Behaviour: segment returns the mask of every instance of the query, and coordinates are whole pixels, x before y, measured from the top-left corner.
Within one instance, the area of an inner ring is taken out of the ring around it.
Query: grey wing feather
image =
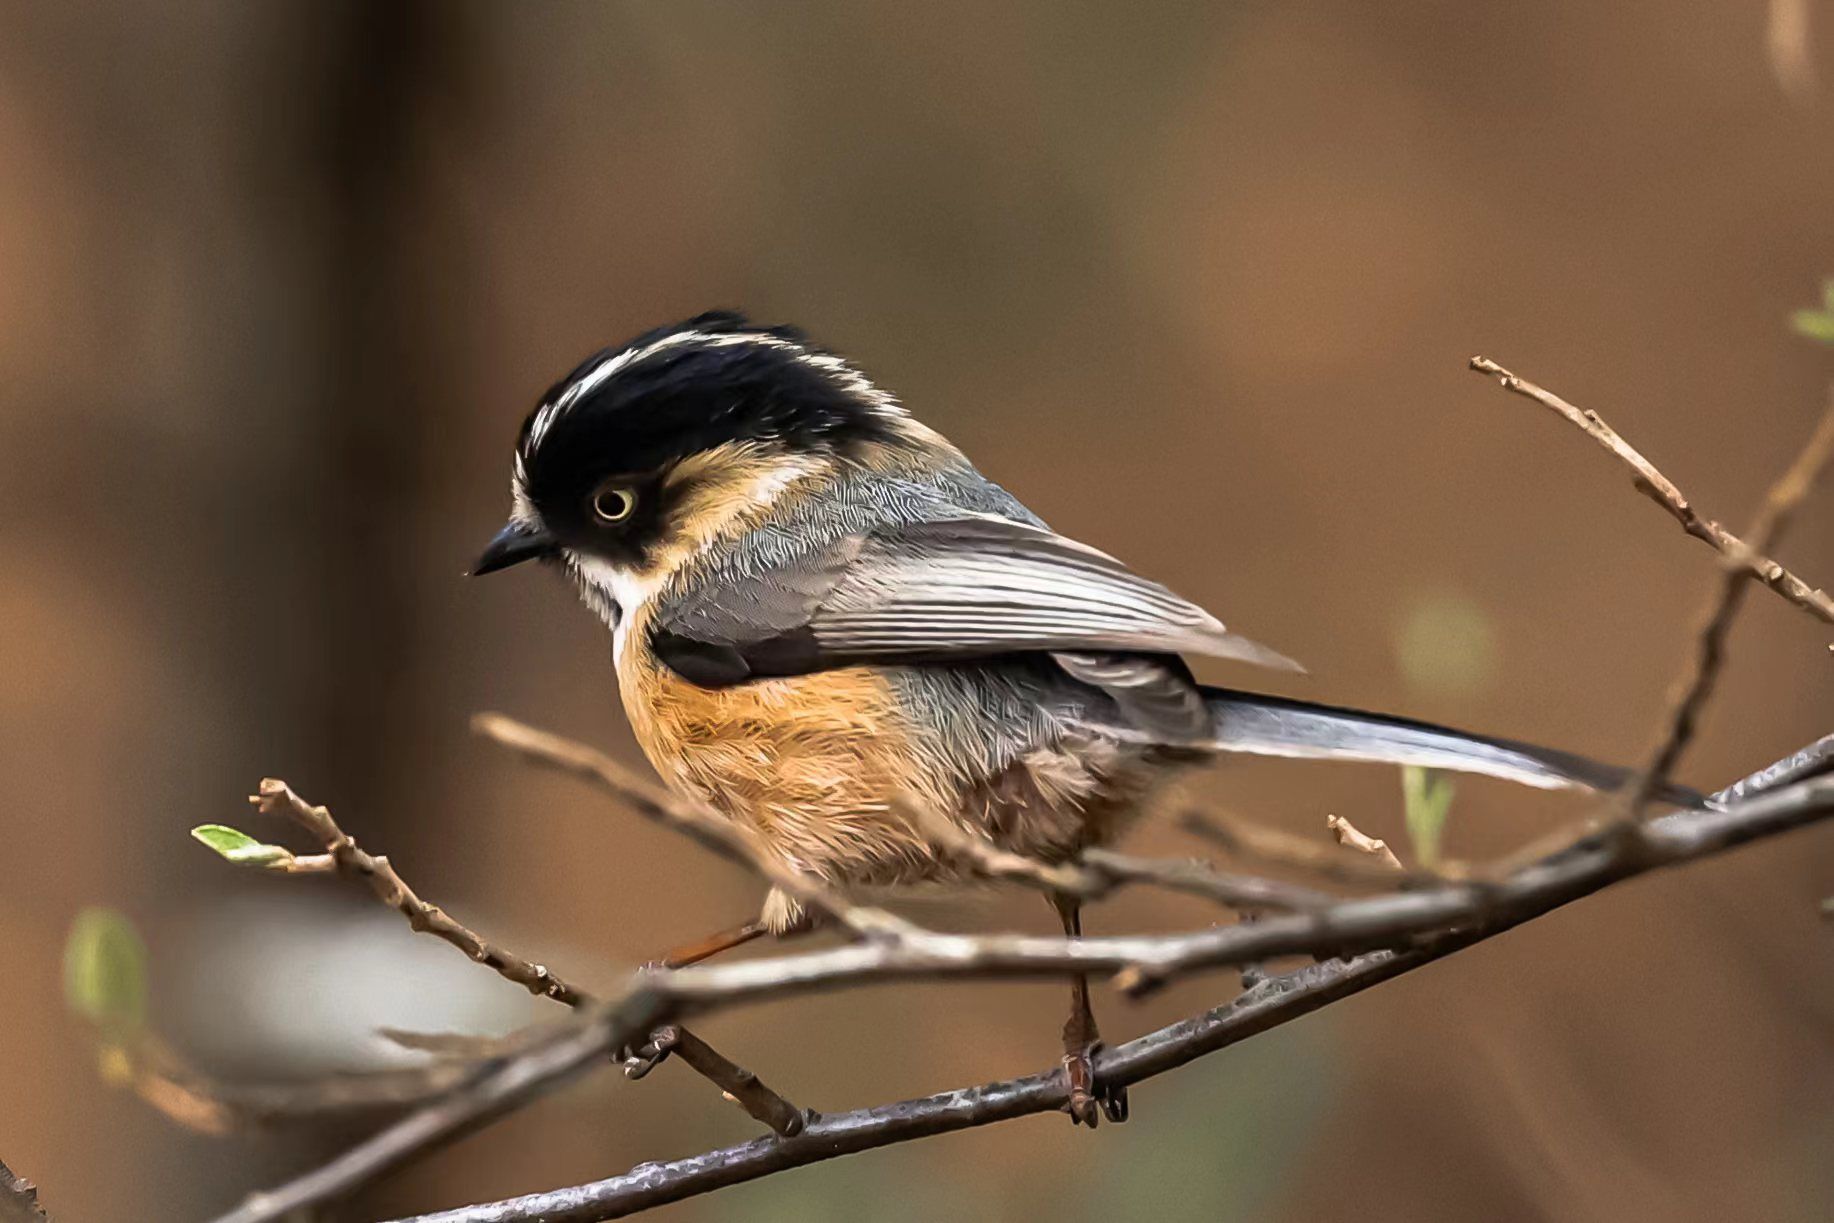
[[[1290,659],[1231,632],[1206,612],[1105,554],[1040,527],[986,516],[889,526],[845,538],[737,581],[729,578],[674,609],[657,644],[666,660],[691,655],[699,682],[736,682],[756,675],[793,673],[862,660],[934,660],[1015,652],[1089,652],[1198,653],[1299,670]],[[716,663],[709,663],[708,645],[722,649]]]
[[[995,519],[971,518],[910,525],[869,535],[853,562],[807,622],[820,648],[854,655],[1114,650],[1210,655],[1296,670],[1297,663],[1230,631],[1207,612],[1097,550],[1038,527]]]

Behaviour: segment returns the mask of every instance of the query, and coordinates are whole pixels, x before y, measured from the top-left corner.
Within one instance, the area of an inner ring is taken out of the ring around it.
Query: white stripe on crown
[[[892,416],[902,412],[894,397],[872,384],[866,377],[838,357],[812,351],[788,339],[761,332],[713,333],[682,330],[640,347],[626,349],[599,362],[538,411],[532,422],[525,449],[536,449],[555,422],[583,398],[616,374],[655,355],[674,348],[694,345],[709,348],[749,345],[790,353],[796,361],[823,373],[873,412]]]

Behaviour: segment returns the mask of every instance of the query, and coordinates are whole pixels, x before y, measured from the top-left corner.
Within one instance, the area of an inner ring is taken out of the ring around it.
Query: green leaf
[[[107,1039],[120,1043],[136,1035],[145,1023],[147,987],[146,950],[131,922],[117,911],[92,907],[78,913],[65,948],[65,993],[68,1007],[98,1027]]]
[[[1790,327],[1798,334],[1806,338],[1826,343],[1834,343],[1834,310],[1817,311],[1813,310],[1802,310],[1791,314]]]
[[[1790,328],[1803,337],[1821,342],[1834,344],[1834,278],[1823,283],[1823,306],[1819,309],[1807,309],[1794,312],[1790,318]]]
[[[190,835],[228,861],[241,865],[269,866],[293,860],[293,853],[282,846],[264,843],[235,828],[216,824],[207,824],[192,828]]]
[[[1424,767],[1409,765],[1402,768],[1402,776],[1406,826],[1416,859],[1429,870],[1438,862],[1441,843],[1456,785],[1449,776]]]

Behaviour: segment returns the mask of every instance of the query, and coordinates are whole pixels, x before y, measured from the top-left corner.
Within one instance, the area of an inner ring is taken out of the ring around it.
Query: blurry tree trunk
[[[441,253],[430,245],[442,202],[430,198],[423,135],[467,89],[471,65],[461,16],[423,0],[378,5],[358,0],[330,9],[293,9],[298,44],[307,48],[304,79],[320,89],[307,103],[316,120],[294,169],[304,194],[321,182],[329,187],[316,201],[319,251],[317,319],[322,320],[322,462],[317,464],[309,540],[318,549],[312,587],[320,593],[324,621],[316,652],[327,662],[313,691],[324,767],[347,793],[367,795],[381,810],[408,812],[407,794],[390,791],[408,775],[388,760],[416,753],[415,736],[428,733],[419,698],[428,690],[409,678],[428,663],[417,621],[418,529],[428,471],[439,459],[450,390],[426,379],[442,316],[455,307],[427,291],[424,270]]]

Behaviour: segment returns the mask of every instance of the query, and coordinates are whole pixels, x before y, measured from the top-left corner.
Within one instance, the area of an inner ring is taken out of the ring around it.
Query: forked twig
[[[1630,469],[1637,488],[1677,520],[1687,534],[1713,547],[1731,563],[1741,566],[1783,598],[1827,623],[1834,624],[1834,600],[1822,589],[1815,588],[1763,553],[1764,544],[1749,545],[1715,521],[1702,517],[1674,483],[1610,427],[1596,412],[1577,407],[1557,395],[1509,371],[1487,357],[1476,356],[1468,362],[1471,369],[1497,379],[1503,388],[1541,404],[1576,426]]]
[[[1697,636],[1696,650],[1663,724],[1664,729],[1648,761],[1627,794],[1626,809],[1631,815],[1639,814],[1649,799],[1665,784],[1693,736],[1699,716],[1711,694],[1724,660],[1726,639],[1749,591],[1748,577],[1764,572],[1755,562],[1758,552],[1771,549],[1787,528],[1794,513],[1834,456],[1834,404],[1832,400],[1813,434],[1791,466],[1772,485],[1747,535],[1750,545],[1730,538],[1721,582]]]
[[[287,817],[322,844],[336,870],[366,883],[379,900],[402,914],[414,930],[432,935],[459,949],[471,959],[535,994],[577,1007],[586,995],[544,967],[491,943],[435,906],[423,901],[399,875],[386,857],[365,852],[342,830],[325,807],[306,803],[283,780],[265,778],[249,801],[265,814]]]
[[[414,930],[436,936],[512,982],[570,1007],[586,1006],[593,999],[546,968],[497,945],[420,898],[384,856],[366,853],[339,825],[325,806],[307,803],[282,781],[265,778],[251,800],[264,814],[287,816],[326,847],[323,855],[285,860],[282,867],[292,873],[319,873],[327,869],[364,881],[380,901],[402,913]],[[136,1088],[164,1111],[198,1128],[225,1129],[257,1102],[279,1107],[300,1089],[275,1089],[244,1103],[245,1091],[202,1090],[188,1075],[162,1074],[137,1078]],[[781,1133],[787,1117],[801,1113],[769,1088],[717,1053],[704,1041],[676,1025],[666,1046],[657,1046],[655,1060],[684,1049],[696,1055],[682,1057],[683,1063],[712,1080],[721,1091],[756,1119]],[[377,1076],[353,1076],[333,1101],[344,1109],[361,1105],[379,1107],[394,1102],[384,1093],[394,1084]],[[419,1094],[401,1101],[414,1104],[429,1094],[422,1077],[451,1078],[453,1068],[449,1065],[402,1078]]]

